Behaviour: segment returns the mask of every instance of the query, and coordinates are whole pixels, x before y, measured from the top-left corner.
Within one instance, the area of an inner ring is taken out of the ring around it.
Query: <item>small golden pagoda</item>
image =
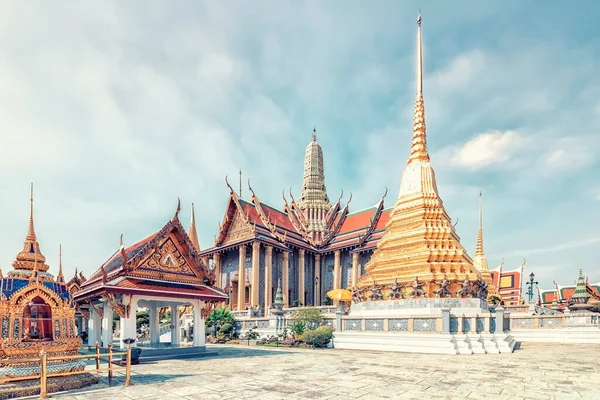
[[[489,270],[487,260],[484,253],[483,244],[482,214],[482,194],[480,190],[479,197],[479,226],[476,246],[475,255],[473,259],[473,265],[477,271],[479,271],[484,281],[486,282],[488,290],[488,298],[492,296],[499,297],[499,293],[497,289],[493,283],[492,276]]]
[[[401,298],[414,297],[478,297],[482,291],[476,289],[482,285],[481,275],[464,249],[439,196],[434,171],[430,163],[430,156],[427,149],[425,115],[423,93],[423,69],[421,27],[421,18],[420,13],[417,20],[417,84],[412,143],[407,164],[403,172],[398,199],[394,207],[384,233],[371,259],[365,266],[366,272],[358,281],[358,290],[366,291],[371,288],[371,294],[360,298],[383,299],[391,296],[386,292],[397,293],[399,289]]]
[[[57,278],[47,272],[49,268],[45,263],[46,259],[41,252],[34,229],[33,206],[33,183],[31,187],[29,228],[24,244],[23,250],[18,253],[13,264],[14,269],[4,277],[0,269],[0,398],[7,398],[39,394],[39,379],[31,381],[25,378],[40,374],[40,362],[30,360],[39,357],[41,349],[45,349],[49,356],[59,356],[63,358],[48,361],[47,370],[51,373],[59,373],[73,371],[83,371],[86,365],[85,361],[75,358],[82,343],[75,324],[75,306],[72,295],[69,291],[62,270],[62,250]],[[47,386],[48,393],[82,387],[99,381],[97,376],[89,374],[82,374],[75,376],[53,377],[48,379]],[[6,383],[14,379],[18,382]]]

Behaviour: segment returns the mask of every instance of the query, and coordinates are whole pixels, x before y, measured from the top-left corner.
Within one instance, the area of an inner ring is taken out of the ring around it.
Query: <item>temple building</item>
[[[217,286],[229,294],[232,310],[245,310],[249,307],[264,313],[272,306],[278,280],[282,282],[284,307],[330,304],[326,294],[330,289],[360,287],[363,291],[375,281],[388,285],[397,280],[405,286],[416,278],[429,282],[428,296],[433,294],[434,287],[447,278],[455,292],[468,279],[480,282],[496,294],[481,245],[476,256],[477,267],[463,247],[439,196],[427,150],[422,82],[422,59],[421,30],[419,21],[417,55],[417,97],[415,110],[413,140],[407,166],[403,175],[399,198],[393,207],[385,207],[386,189],[382,191],[382,197],[371,208],[350,213],[351,196],[342,204],[343,193],[337,201],[331,202],[326,188],[323,151],[318,142],[315,128],[305,152],[303,180],[299,198],[295,199],[290,189],[289,198],[283,192],[283,206],[278,208],[261,201],[248,181],[250,199],[242,199],[225,178],[229,191],[224,215],[212,247],[202,250],[201,256],[207,258],[215,273]]]
[[[589,304],[595,304],[596,308],[600,309],[600,282],[594,284],[590,284],[587,279],[583,277],[583,271],[580,270],[578,280],[571,285],[560,286],[554,282],[555,287],[552,289],[539,291],[540,296],[539,300],[542,306],[548,308],[558,310],[563,310],[569,307],[574,301],[574,296],[578,293],[578,297],[589,297]]]
[[[137,339],[136,313],[137,307],[149,309],[151,346],[160,344],[159,311],[169,306],[172,316],[180,316],[182,308],[191,309],[193,314],[193,325],[195,329],[192,346],[201,347],[205,346],[204,319],[217,304],[226,300],[227,296],[214,286],[215,281],[213,273],[209,270],[199,255],[197,235],[193,224],[189,235],[179,220],[180,204],[178,204],[175,214],[160,230],[126,247],[121,236],[120,248],[87,279],[82,282],[74,297],[81,311],[87,306],[89,314],[87,331],[89,344],[100,343],[103,348],[113,343],[113,313],[117,313],[120,320],[120,347],[123,348],[127,339]],[[181,340],[179,323],[180,318],[173,318],[171,325],[171,346],[178,346]]]
[[[502,260],[501,264],[490,272],[493,284],[497,288],[499,297],[500,297],[505,306],[512,306],[524,304],[523,294],[522,281],[526,260],[524,259],[521,266],[515,269],[507,271],[504,270],[504,260]]]
[[[56,278],[51,274],[37,239],[34,226],[33,199],[33,183],[31,187],[29,227],[23,247],[12,264],[13,268],[5,277],[0,269],[0,312],[1,326],[0,349],[0,378],[23,377],[40,374],[40,362],[30,362],[26,360],[39,357],[40,351],[44,348],[49,356],[61,356],[65,359],[49,361],[47,369],[55,373],[84,370],[86,362],[68,357],[76,355],[82,343],[77,330],[75,313],[76,309],[72,294],[68,290],[63,274],[61,260]],[[98,381],[98,378],[89,374],[84,374],[73,377],[51,378],[48,383],[48,391],[55,391],[81,387]],[[39,393],[39,387],[35,387],[36,382],[26,381],[22,383],[0,385],[0,397],[5,398]]]

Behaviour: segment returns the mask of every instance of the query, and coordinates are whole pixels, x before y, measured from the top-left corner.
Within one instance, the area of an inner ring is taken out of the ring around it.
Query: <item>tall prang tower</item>
[[[306,231],[313,241],[320,242],[328,232],[327,220],[327,216],[332,207],[328,197],[325,182],[323,155],[322,149],[317,141],[316,128],[313,131],[312,139],[306,148],[305,157],[303,183],[300,197],[298,205],[304,216],[306,221]]]

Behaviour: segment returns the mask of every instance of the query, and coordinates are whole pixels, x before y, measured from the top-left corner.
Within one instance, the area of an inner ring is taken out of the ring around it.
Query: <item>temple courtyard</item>
[[[449,356],[346,350],[270,348],[216,345],[208,348],[219,351],[220,356],[211,358],[161,361],[134,366],[132,374],[133,386],[123,387],[123,375],[117,375],[110,385],[105,377],[100,384],[89,389],[66,394],[55,394],[50,397],[63,400],[104,399],[240,399],[244,398],[267,399],[335,399],[350,398],[373,399],[544,399],[599,399],[600,372],[596,368],[600,345],[573,345],[524,343],[512,354]]]

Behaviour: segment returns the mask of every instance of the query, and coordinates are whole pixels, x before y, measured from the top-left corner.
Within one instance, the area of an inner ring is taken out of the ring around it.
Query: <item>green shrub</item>
[[[302,335],[301,340],[308,344],[314,345],[316,347],[325,347],[333,337],[333,329],[328,326],[322,326],[318,328],[313,330],[306,330]]]
[[[220,328],[220,333],[226,335],[226,334],[230,334],[233,329],[233,325],[230,323],[224,323]]]
[[[290,326],[291,331],[293,332],[294,336],[301,336],[304,332],[306,328],[306,326],[304,322],[300,321],[294,321]]]
[[[319,309],[315,308],[308,307],[304,307],[298,309],[294,314],[292,318],[298,322],[302,322],[305,327],[313,327],[318,326],[322,319],[322,315]]]

